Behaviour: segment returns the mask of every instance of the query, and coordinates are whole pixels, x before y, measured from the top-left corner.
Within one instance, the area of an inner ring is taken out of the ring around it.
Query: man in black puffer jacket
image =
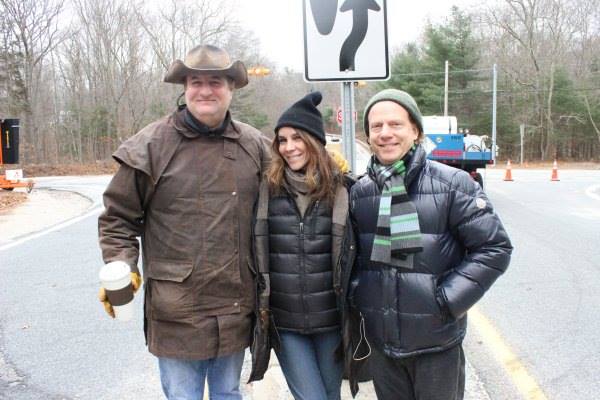
[[[506,232],[485,194],[466,172],[426,159],[426,154],[420,143],[423,137],[422,116],[415,101],[408,93],[394,89],[387,89],[375,95],[367,104],[364,115],[364,128],[374,155],[369,164],[368,173],[353,186],[351,192],[351,211],[358,236],[358,254],[351,285],[350,302],[363,316],[366,328],[366,337],[372,348],[370,366],[378,399],[463,400],[465,360],[461,344],[466,332],[467,312],[484,294],[508,266],[512,247]]]

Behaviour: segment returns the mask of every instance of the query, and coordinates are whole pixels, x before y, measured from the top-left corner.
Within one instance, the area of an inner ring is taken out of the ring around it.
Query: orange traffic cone
[[[512,176],[511,167],[511,163],[509,159],[507,162],[505,173],[504,181],[513,181]]]
[[[561,180],[558,178],[558,171],[557,162],[558,161],[554,160],[553,165],[551,179],[551,181],[557,181]]]

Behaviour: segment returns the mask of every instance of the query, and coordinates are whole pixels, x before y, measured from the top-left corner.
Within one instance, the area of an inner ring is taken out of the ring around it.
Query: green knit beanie
[[[416,102],[412,96],[406,92],[396,89],[385,89],[374,95],[368,102],[365,108],[363,117],[364,123],[364,131],[368,138],[369,134],[369,128],[368,115],[371,108],[374,104],[383,101],[392,101],[397,103],[407,110],[407,111],[415,121],[420,134],[421,136],[423,133],[422,115],[418,107]]]

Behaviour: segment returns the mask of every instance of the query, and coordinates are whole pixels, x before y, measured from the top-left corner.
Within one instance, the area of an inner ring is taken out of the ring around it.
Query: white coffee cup
[[[105,290],[110,303],[112,304],[116,319],[123,321],[128,321],[132,319],[133,315],[133,289],[131,285],[131,269],[128,264],[122,261],[114,261],[104,265],[99,272],[99,278],[102,286]]]

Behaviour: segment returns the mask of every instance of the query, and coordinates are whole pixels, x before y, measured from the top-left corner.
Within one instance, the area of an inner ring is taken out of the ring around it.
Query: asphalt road
[[[89,197],[92,202],[88,216],[42,235],[5,250],[1,250],[0,281],[0,399],[22,400],[37,399],[144,399],[159,398],[160,388],[154,359],[146,351],[142,332],[141,319],[126,323],[121,323],[107,319],[96,297],[98,286],[98,272],[102,263],[97,241],[97,217],[101,195],[108,181],[107,177],[77,178],[38,179],[36,187],[75,191]],[[141,312],[141,296],[136,296],[137,308]]]
[[[550,182],[550,171],[533,171],[513,170],[514,183],[502,181],[504,170],[487,171],[487,190],[512,239],[515,249],[510,267],[479,305],[481,312],[489,318],[530,376],[548,399],[596,399],[600,390],[600,243],[600,171],[559,171],[560,182]],[[515,399],[515,381],[523,383],[516,378],[509,362],[501,369],[489,362],[485,341],[473,328],[467,342],[468,354],[493,399]],[[532,385],[522,385],[522,393],[525,386],[531,389]]]
[[[600,294],[600,171],[560,171],[561,182],[549,182],[550,171],[513,171],[514,182],[502,182],[503,169],[485,173],[486,190],[507,228],[516,248],[510,268],[478,305],[477,312],[485,317],[499,336],[493,337],[475,318],[471,319],[465,347],[468,359],[474,368],[477,389],[483,386],[490,399],[593,399],[600,391],[600,382],[597,377],[600,366]],[[96,237],[96,222],[101,192],[108,181],[107,177],[42,180],[37,185],[76,191],[90,198],[92,202],[88,215],[31,238],[23,238],[11,248],[0,247],[0,399],[162,399],[155,360],[145,349],[140,316],[128,323],[108,320],[96,298],[98,283],[97,273],[102,264]],[[498,351],[500,347],[513,356],[504,358]],[[141,313],[141,296],[137,295],[136,308]],[[280,389],[276,398],[286,398]],[[252,390],[248,387],[243,387],[247,395]],[[374,399],[363,394],[362,399]]]

